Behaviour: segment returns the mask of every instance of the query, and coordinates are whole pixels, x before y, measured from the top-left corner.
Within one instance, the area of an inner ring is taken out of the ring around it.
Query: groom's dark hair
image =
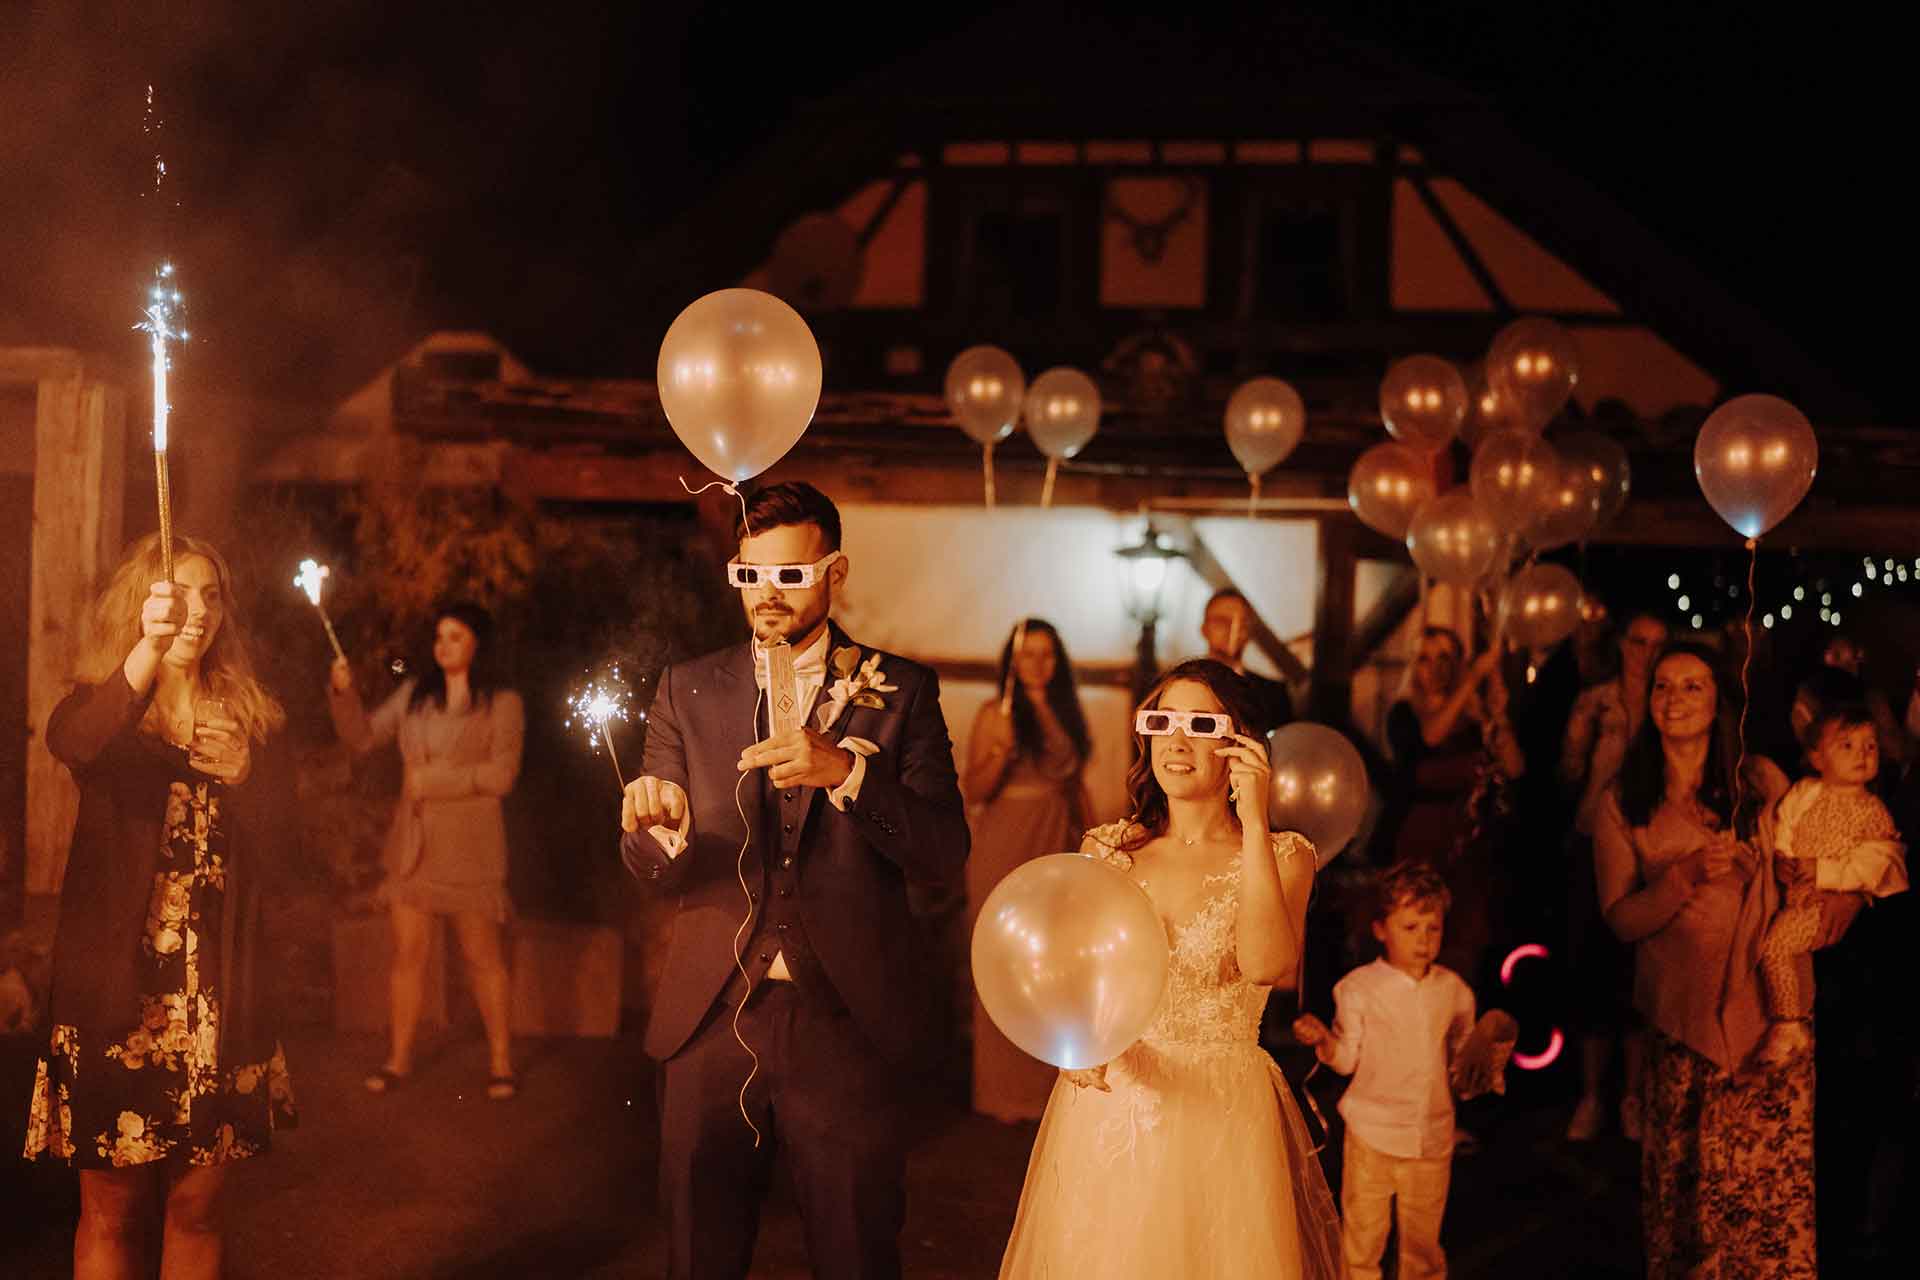
[[[771,485],[756,491],[746,498],[740,514],[733,523],[737,543],[751,532],[756,534],[782,526],[812,524],[820,529],[828,551],[840,550],[842,533],[840,516],[834,504],[822,491],[803,481],[791,481]]]

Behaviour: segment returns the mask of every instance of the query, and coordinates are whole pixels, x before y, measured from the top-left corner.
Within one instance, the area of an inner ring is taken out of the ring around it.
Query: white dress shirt
[[[1450,1155],[1453,1146],[1454,1112],[1449,1075],[1450,1062],[1473,1028],[1476,1002],[1468,985],[1450,969],[1435,963],[1419,981],[1381,958],[1348,974],[1334,988],[1336,1011],[1328,1066],[1354,1077],[1338,1106],[1352,1134],[1381,1154],[1405,1158],[1434,1158]]]

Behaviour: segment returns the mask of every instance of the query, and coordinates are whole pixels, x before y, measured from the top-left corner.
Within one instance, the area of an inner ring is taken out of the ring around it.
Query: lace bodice
[[[1257,1044],[1259,1027],[1269,988],[1247,981],[1237,963],[1236,933],[1240,868],[1237,860],[1230,871],[1206,877],[1203,904],[1183,921],[1168,923],[1170,961],[1165,995],[1156,1018],[1140,1039],[1145,1045],[1218,1045]],[[1134,858],[1120,847],[1128,824],[1116,822],[1087,833],[1097,857],[1131,874]],[[1297,833],[1283,832],[1270,836],[1274,856],[1282,861],[1301,856],[1313,859],[1313,846]],[[1152,899],[1152,888],[1144,882],[1139,882]]]

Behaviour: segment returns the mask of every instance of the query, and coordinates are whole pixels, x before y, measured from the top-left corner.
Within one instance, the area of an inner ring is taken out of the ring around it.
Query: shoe
[[[1637,1144],[1642,1141],[1644,1129],[1644,1110],[1640,1097],[1633,1095],[1628,1095],[1621,1100],[1619,1118],[1623,1136],[1628,1140]]]
[[[485,1090],[487,1098],[494,1101],[507,1101],[517,1097],[518,1085],[517,1076],[510,1073],[503,1075],[494,1075],[489,1077]]]
[[[363,1081],[363,1086],[367,1092],[377,1095],[387,1094],[398,1090],[409,1077],[405,1074],[396,1072],[383,1065],[366,1076]]]
[[[1601,1126],[1601,1106],[1597,1097],[1586,1095],[1581,1098],[1566,1129],[1565,1136],[1568,1141],[1577,1142],[1591,1141],[1599,1134]]]

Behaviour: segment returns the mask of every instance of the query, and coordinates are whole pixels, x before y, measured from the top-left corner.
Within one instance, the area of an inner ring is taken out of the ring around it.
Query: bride
[[[1137,757],[1128,777],[1133,817],[1089,832],[1082,850],[1125,871],[1142,886],[1162,916],[1172,950],[1166,992],[1155,1020],[1139,1040],[1103,1067],[1060,1073],[1036,1139],[1000,1277],[1070,1277],[1342,1277],[1338,1217],[1288,1086],[1256,1039],[1269,989],[1296,983],[1315,857],[1312,845],[1294,832],[1269,834],[1266,809],[1270,769],[1263,746],[1242,731],[1254,720],[1241,679],[1221,663],[1197,659],[1172,668],[1147,696],[1136,718]]]

